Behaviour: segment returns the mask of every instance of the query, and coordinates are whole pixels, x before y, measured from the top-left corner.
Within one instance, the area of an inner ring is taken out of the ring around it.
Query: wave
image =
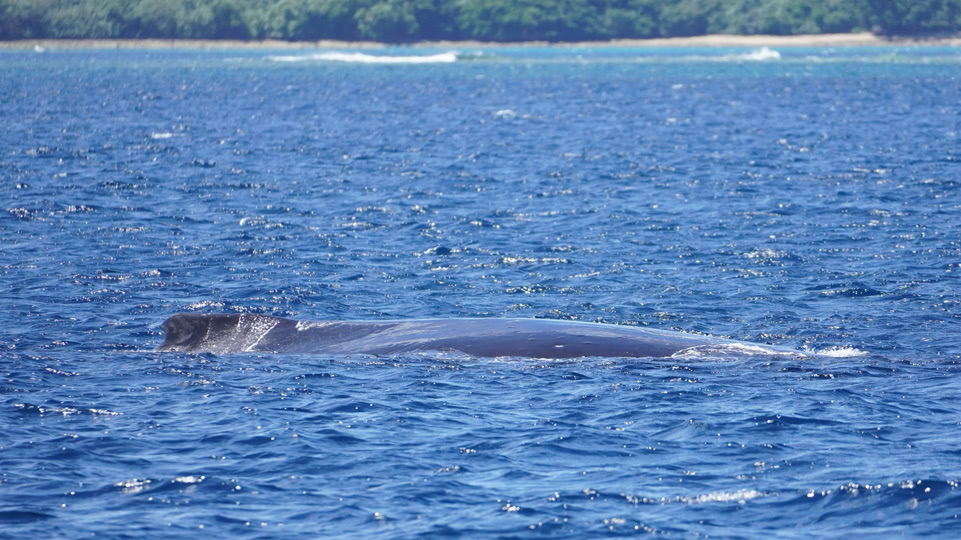
[[[634,54],[611,54],[556,56],[538,57],[528,57],[500,55],[488,55],[483,58],[489,61],[499,61],[522,60],[528,63],[574,63],[579,64],[638,63],[649,64],[704,63],[734,63],[778,61],[782,60],[782,53],[766,46],[746,52],[729,52],[722,54],[676,54],[680,51],[657,52],[653,50],[638,49]]]
[[[686,359],[714,358],[716,359],[767,356],[805,357],[807,354],[801,351],[796,351],[773,346],[749,343],[732,342],[697,346],[682,350],[672,355],[671,358]]]
[[[678,502],[689,504],[720,503],[726,503],[735,502],[739,504],[743,504],[749,500],[770,495],[769,493],[760,492],[753,489],[742,489],[735,491],[718,491],[692,496],[679,496],[674,499]]]
[[[77,408],[66,406],[59,407],[55,406],[38,405],[27,403],[13,403],[14,408],[22,412],[36,414],[40,416],[52,415],[68,417],[67,416],[88,414],[95,416],[119,416],[124,414],[121,412],[95,408]]]
[[[268,60],[276,62],[335,62],[369,64],[418,64],[449,63],[456,62],[458,58],[458,52],[449,52],[427,55],[389,55],[371,54],[356,52],[324,52],[305,55],[297,55],[267,56]]]
[[[671,356],[672,358],[687,359],[710,358],[735,358],[765,356],[804,357],[818,356],[832,358],[853,358],[867,356],[870,352],[850,346],[837,346],[816,350],[812,349],[796,350],[787,349],[782,347],[750,343],[718,343],[720,344],[701,345],[682,350]]]
[[[685,54],[675,50],[662,53],[640,49],[624,54],[623,50],[618,52],[589,54],[532,54],[532,50],[524,48],[492,51],[453,51],[431,54],[400,54],[396,51],[362,52],[327,51],[323,52],[266,56],[267,61],[282,63],[305,63],[382,64],[438,64],[480,61],[493,63],[556,64],[612,64],[629,63],[652,64],[719,63],[772,63],[807,64],[811,63],[906,64],[956,64],[961,62],[961,57],[954,55],[907,54],[898,52],[867,55],[846,53],[842,54],[827,50],[804,56],[794,53],[786,57],[778,50],[768,47],[755,49],[727,50],[720,54],[703,53]]]
[[[649,59],[653,59],[670,62],[760,62],[777,60],[781,60],[782,56],[779,51],[766,47],[744,53],[717,55],[701,55],[679,56],[675,57],[669,56],[663,56],[649,57]]]
[[[733,58],[737,59],[753,61],[758,61],[777,60],[781,59],[781,54],[777,51],[763,46],[761,49],[744,54],[738,55],[734,55]]]
[[[836,358],[851,358],[865,356],[869,354],[867,351],[862,350],[852,347],[843,347],[838,346],[816,351],[815,352],[818,356],[822,356]]]
[[[748,488],[730,491],[722,490],[699,494],[652,497],[630,494],[620,494],[629,502],[635,505],[644,504],[663,504],[677,503],[690,505],[712,503],[732,503],[743,504],[754,499],[767,498],[781,499],[781,505],[795,505],[802,508],[814,503],[827,511],[823,517],[827,520],[836,514],[830,511],[833,507],[843,507],[849,511],[876,511],[888,508],[905,508],[911,510],[923,504],[953,509],[958,499],[957,491],[961,484],[954,480],[930,479],[908,480],[869,484],[848,483],[832,489],[793,489],[764,491]]]

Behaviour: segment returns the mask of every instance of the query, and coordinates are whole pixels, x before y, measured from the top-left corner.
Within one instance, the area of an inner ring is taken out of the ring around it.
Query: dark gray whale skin
[[[352,354],[385,355],[423,351],[456,351],[477,357],[521,357],[555,359],[583,357],[667,357],[695,347],[742,343],[713,337],[629,326],[539,319],[474,318],[371,321],[303,321],[253,314],[199,314],[183,313],[172,316],[163,323],[165,338],[158,351],[223,354],[250,352],[346,355]]]

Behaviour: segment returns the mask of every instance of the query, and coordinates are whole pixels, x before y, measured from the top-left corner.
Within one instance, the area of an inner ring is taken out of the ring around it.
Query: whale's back
[[[387,355],[423,351],[454,351],[481,357],[575,358],[588,356],[609,357],[665,357],[697,347],[737,343],[729,340],[670,331],[618,325],[536,319],[441,319],[374,321],[299,321],[263,315],[245,314],[176,314],[163,323],[165,338],[158,351],[223,354],[248,352],[345,355],[356,354]]]

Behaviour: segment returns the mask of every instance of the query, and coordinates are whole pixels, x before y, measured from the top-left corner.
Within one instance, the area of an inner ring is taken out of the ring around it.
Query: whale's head
[[[158,348],[159,351],[169,351],[190,352],[196,350],[209,335],[211,319],[206,315],[183,313],[171,316],[161,325],[166,337]]]
[[[183,313],[170,316],[161,326],[166,337],[157,350],[174,352],[224,354],[232,352],[246,352],[264,339],[265,335],[281,322],[293,326],[296,322],[268,316],[252,314],[216,314]]]

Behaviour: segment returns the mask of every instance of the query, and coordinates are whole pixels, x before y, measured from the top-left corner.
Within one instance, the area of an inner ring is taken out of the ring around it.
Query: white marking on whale
[[[731,347],[742,350],[748,347],[772,353],[782,353],[786,350],[714,337],[632,326],[539,319],[472,318],[369,321],[303,321],[253,314],[184,314],[173,315],[162,324],[166,339],[157,350],[193,353],[230,354],[251,352],[344,355],[355,354],[378,355],[434,351],[455,351],[478,357],[521,357],[554,359],[584,357],[664,357],[689,355],[699,348],[712,349]]]

